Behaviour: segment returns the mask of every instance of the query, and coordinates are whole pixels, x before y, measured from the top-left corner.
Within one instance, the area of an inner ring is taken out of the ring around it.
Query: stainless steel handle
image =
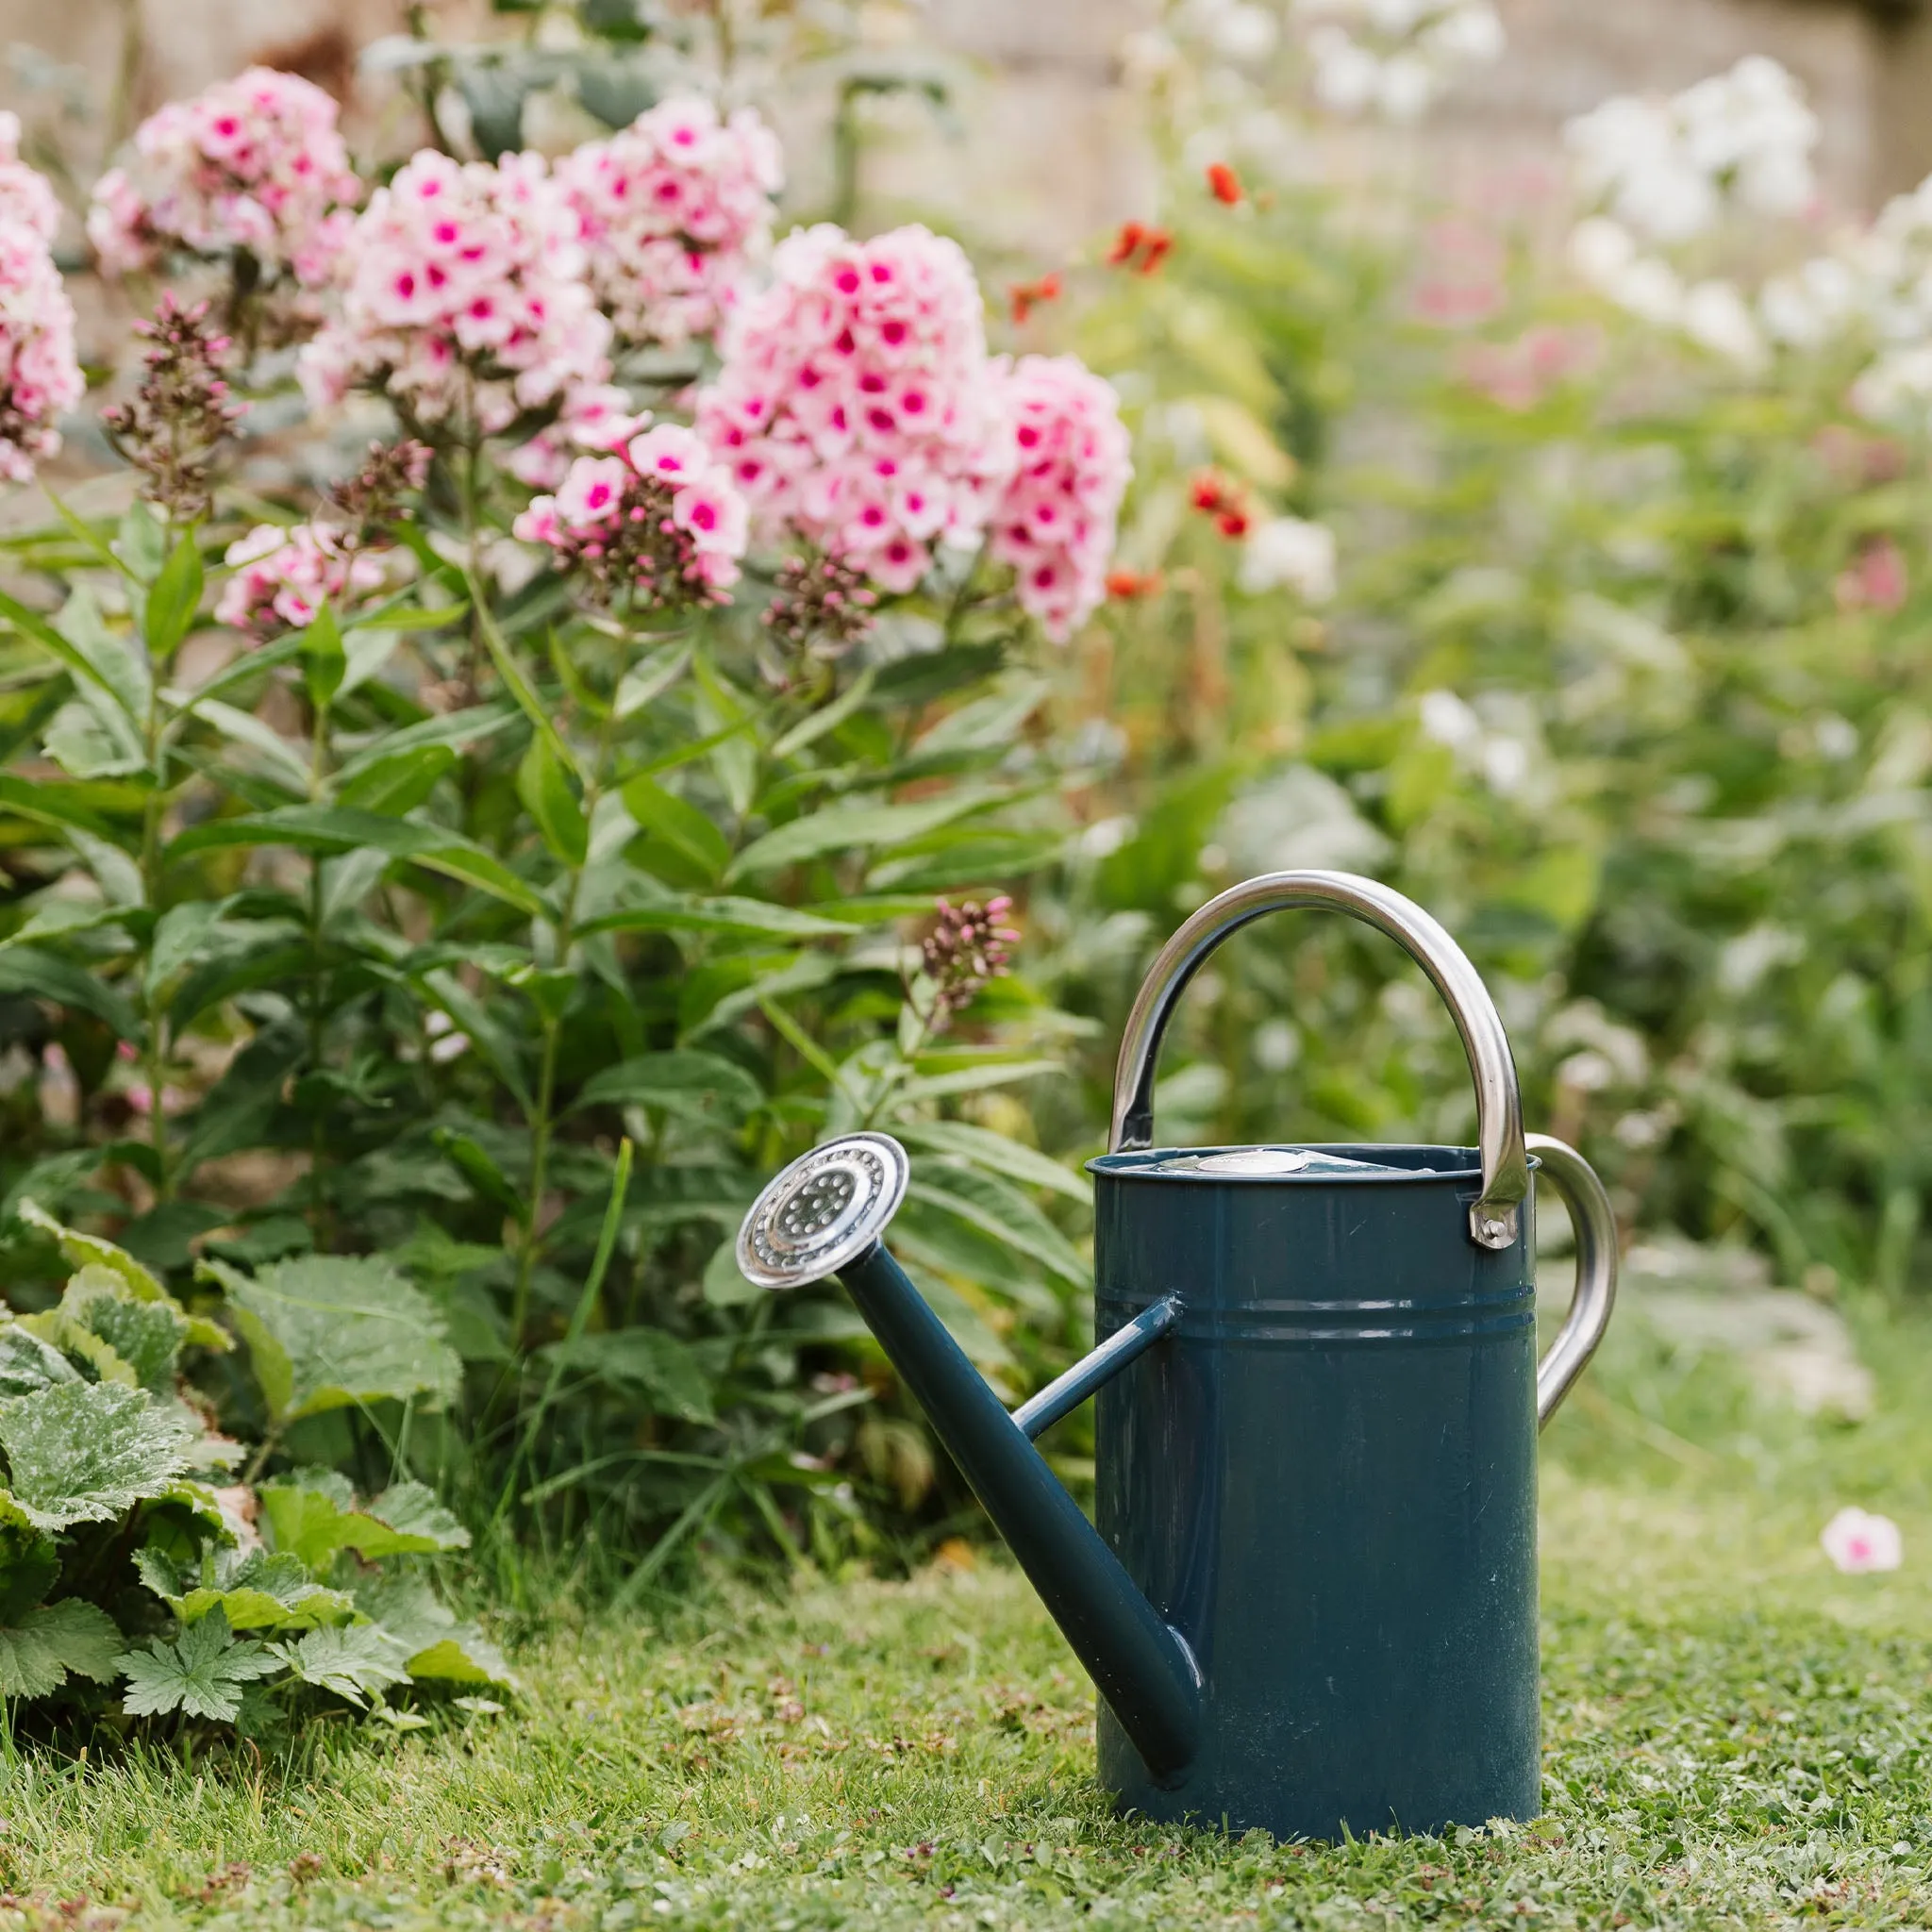
[[[1194,974],[1224,941],[1255,919],[1282,909],[1319,908],[1346,912],[1394,939],[1421,966],[1449,1008],[1465,1048],[1476,1088],[1483,1188],[1470,1213],[1470,1238],[1482,1247],[1498,1251],[1514,1243],[1520,1225],[1519,1205],[1528,1191],[1528,1176],[1518,1083],[1507,1034],[1486,989],[1462,950],[1437,922],[1409,900],[1373,879],[1341,873],[1301,870],[1258,875],[1220,893],[1191,915],[1162,950],[1142,985],[1129,1015],[1117,1065],[1110,1151],[1143,1149],[1153,1144],[1152,1086],[1158,1049],[1170,1013]]]
[[[1603,1336],[1614,1306],[1619,1260],[1617,1234],[1611,1204],[1600,1178],[1583,1157],[1562,1141],[1544,1135],[1530,1135],[1525,1144],[1538,1162],[1537,1174],[1554,1183],[1568,1208],[1575,1240],[1576,1277],[1571,1307],[1562,1329],[1538,1366],[1537,1406],[1539,1428],[1546,1424],[1590,1360]]]

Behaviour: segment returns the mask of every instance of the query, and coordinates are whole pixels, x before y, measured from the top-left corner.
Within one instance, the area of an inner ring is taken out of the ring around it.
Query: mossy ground
[[[806,1580],[782,1599],[724,1591],[656,1624],[558,1619],[521,1647],[525,1699],[499,1716],[454,1714],[413,1735],[331,1724],[287,1763],[226,1754],[191,1763],[162,1753],[75,1763],[21,1751],[0,1768],[0,1842],[9,1897],[0,1932],[24,1924],[295,1927],[522,1924],[561,1927],[1185,1925],[1922,1926],[1932,1924],[1932,1349],[1923,1329],[1889,1324],[1865,1337],[1884,1387],[1879,1414],[1857,1429],[1807,1424],[1758,1401],[1722,1370],[1627,1343],[1547,1438],[1543,1491],[1546,1814],[1532,1826],[1319,1848],[1174,1831],[1111,1818],[1092,1781],[1091,1690],[1019,1578],[993,1557],[896,1583]],[[1840,1577],[1818,1551],[1818,1526],[1843,1501],[1889,1510],[1905,1528],[1907,1566],[1890,1577]]]

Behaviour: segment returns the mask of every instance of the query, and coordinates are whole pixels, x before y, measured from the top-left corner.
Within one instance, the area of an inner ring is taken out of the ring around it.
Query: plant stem
[[[144,801],[140,870],[143,901],[151,920],[142,968],[144,1033],[144,1068],[148,1085],[150,1138],[157,1164],[156,1196],[158,1203],[171,1199],[174,1184],[163,1100],[166,1069],[165,1020],[147,970],[153,956],[153,933],[160,916],[160,834],[164,805],[166,752],[161,743],[158,691],[150,695],[145,739],[152,783]],[[158,675],[150,683],[158,686]]]
[[[324,984],[324,859],[319,855],[311,860],[308,887],[308,914],[310,962],[308,1007],[308,1063],[311,1074],[320,1074],[325,1064],[325,1008]],[[326,1163],[326,1125],[319,1090],[312,1092],[309,1189],[311,1231],[316,1252],[328,1253],[330,1239],[324,1176]],[[325,792],[327,706],[312,702],[310,802],[319,804]]]
[[[520,1243],[512,1300],[510,1328],[512,1348],[522,1349],[528,1316],[533,1272],[542,1240],[541,1219],[553,1136],[556,1075],[562,1020],[561,1012],[542,1018],[543,1041],[534,1113],[531,1118],[531,1162],[527,1212]],[[581,810],[588,827],[604,788],[616,719],[614,703],[606,712],[598,735],[594,758],[585,779]],[[559,970],[569,961],[586,865],[572,866],[557,929],[555,958]],[[619,664],[620,681],[626,665]]]

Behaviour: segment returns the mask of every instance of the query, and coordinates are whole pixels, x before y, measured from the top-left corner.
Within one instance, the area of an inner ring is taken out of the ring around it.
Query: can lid
[[[1143,1172],[1158,1173],[1192,1173],[1261,1177],[1340,1173],[1403,1173],[1400,1169],[1374,1162],[1363,1161],[1306,1148],[1257,1147],[1197,1154],[1178,1154],[1151,1164]]]

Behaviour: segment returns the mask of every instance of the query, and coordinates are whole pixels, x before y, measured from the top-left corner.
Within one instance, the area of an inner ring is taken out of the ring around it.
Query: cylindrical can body
[[[1469,1240],[1469,1208],[1482,1189],[1476,1154],[1449,1147],[1347,1147],[1326,1151],[1397,1172],[1256,1175],[1153,1171],[1174,1156],[1158,1151],[1106,1156],[1091,1164],[1096,1180],[1096,1334],[1104,1339],[1159,1297],[1181,1295],[1180,1324],[1096,1397],[1097,1526],[1130,1575],[1192,1650],[1204,1680],[1203,1744],[1182,1777],[1158,1786],[1103,1706],[1099,1722],[1100,1774],[1122,1806],[1153,1818],[1323,1839],[1535,1816],[1540,1807],[1533,1220],[1526,1200],[1516,1242],[1494,1252]]]

